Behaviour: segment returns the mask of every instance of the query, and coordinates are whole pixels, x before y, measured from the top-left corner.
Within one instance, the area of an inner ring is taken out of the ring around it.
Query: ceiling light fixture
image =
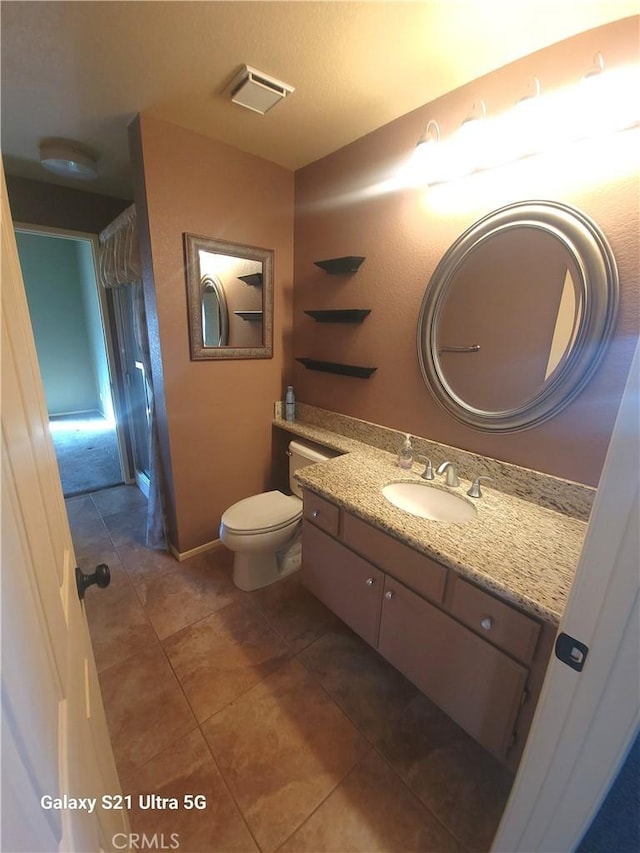
[[[287,84],[249,66],[245,65],[233,79],[229,87],[232,102],[263,115],[279,102],[294,92],[295,88]]]
[[[96,158],[91,151],[81,144],[71,140],[59,139],[43,139],[40,144],[40,161],[43,168],[59,176],[68,177],[84,180],[91,180],[96,178],[98,174]]]

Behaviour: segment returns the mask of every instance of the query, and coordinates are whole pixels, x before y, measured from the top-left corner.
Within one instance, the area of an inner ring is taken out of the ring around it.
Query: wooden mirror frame
[[[189,233],[184,233],[184,243],[190,349],[191,360],[239,359],[273,358],[273,250],[218,240]],[[202,321],[202,274],[200,268],[199,251],[262,262],[262,345],[254,347],[240,347],[228,346],[208,347],[204,345]]]

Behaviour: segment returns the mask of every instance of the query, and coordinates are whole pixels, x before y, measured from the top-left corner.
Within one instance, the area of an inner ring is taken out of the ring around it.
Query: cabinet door
[[[480,638],[446,614],[431,605],[397,582],[387,578],[384,591],[379,638],[379,651],[435,703],[472,736],[497,756],[503,758],[508,751],[528,672],[525,668]]]
[[[305,520],[303,524],[302,565],[302,582],[310,591],[373,647],[377,644],[381,599],[384,582],[384,574]]]
[[[420,595],[435,603],[441,603],[444,597],[447,570],[441,565],[360,519],[343,512],[343,520],[341,538],[346,545],[413,590]]]

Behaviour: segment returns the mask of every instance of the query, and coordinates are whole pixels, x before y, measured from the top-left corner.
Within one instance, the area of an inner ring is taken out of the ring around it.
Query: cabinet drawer
[[[509,748],[528,673],[527,669],[397,582],[387,577],[382,602],[378,649],[383,656],[403,673],[436,704],[472,736],[497,756],[504,758]]]
[[[451,613],[458,619],[483,637],[523,662],[528,663],[533,659],[540,631],[540,624],[520,612],[469,583],[457,577],[455,582],[451,604]]]
[[[339,508],[327,500],[308,490],[304,490],[304,507],[303,512],[304,518],[310,521],[315,525],[333,536],[337,536],[339,528]]]
[[[377,644],[381,600],[384,583],[383,573],[305,520],[303,524],[302,565],[301,577],[303,585],[374,648]]]
[[[370,560],[376,565],[433,602],[438,603],[443,601],[447,569],[431,559],[394,539],[390,536],[348,513],[343,513],[342,539],[345,544]]]

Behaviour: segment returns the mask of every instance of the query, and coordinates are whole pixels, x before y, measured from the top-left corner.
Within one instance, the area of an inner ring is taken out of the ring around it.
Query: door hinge
[[[574,638],[564,633],[560,633],[557,638],[555,645],[555,654],[558,659],[576,671],[581,672],[584,666],[589,650],[587,646]]]

